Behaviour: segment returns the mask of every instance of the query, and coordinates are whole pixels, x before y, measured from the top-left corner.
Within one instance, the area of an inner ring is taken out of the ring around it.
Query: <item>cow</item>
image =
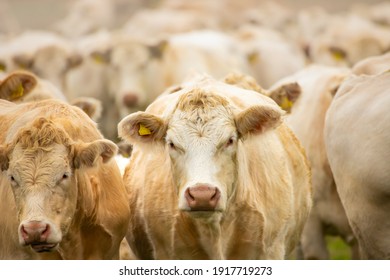
[[[309,46],[310,58],[312,62],[335,66],[346,66],[350,67],[359,61],[367,57],[382,54],[389,50],[390,44],[390,31],[383,27],[379,26],[364,18],[351,14],[353,15],[334,17],[321,34],[313,39]]]
[[[38,101],[48,99],[55,99],[68,102],[67,97],[61,92],[59,88],[49,81],[41,78],[28,71],[14,71],[4,76],[0,82],[0,99],[4,99],[16,103],[21,103]],[[100,101],[94,98],[80,96],[82,97],[75,98],[69,103],[80,108],[91,118],[96,121],[100,118],[102,109]]]
[[[52,32],[44,31],[26,31],[16,36],[12,36],[5,42],[1,45],[0,52],[1,64],[3,64],[4,71],[9,72],[17,70],[28,70],[39,76],[48,80],[62,90],[63,84],[62,78],[64,73],[73,67],[77,66],[80,62],[80,57],[74,50],[71,42],[63,38]]]
[[[302,69],[306,64],[306,58],[303,50],[296,44],[288,40],[280,33],[274,30],[251,25],[247,25],[242,27],[235,32],[235,37],[238,38],[241,45],[248,58],[250,66],[250,73],[256,80],[260,84],[264,87],[268,88],[277,81]]]
[[[357,75],[377,75],[382,73],[390,69],[390,51],[382,55],[374,56],[369,57],[358,62],[352,67],[352,72]]]
[[[120,244],[126,233],[129,221],[129,208],[126,190],[116,162],[112,159],[117,151],[117,146],[112,142],[103,138],[96,125],[81,109],[55,99],[49,99],[40,101],[17,104],[4,100],[0,100],[0,171],[0,209],[3,213],[0,218],[0,259],[118,259]]]
[[[103,104],[101,113],[101,117],[98,122],[99,128],[105,137],[113,141],[118,141],[117,136],[117,131],[116,126],[112,123],[118,123],[120,119],[115,103],[115,98],[109,94],[109,72],[110,67],[109,62],[109,51],[115,40],[113,34],[102,31],[82,37],[75,42],[75,48],[81,59],[79,65],[71,68],[63,74],[63,90],[65,95],[70,101],[79,98],[80,96],[97,99]]]
[[[346,68],[312,64],[300,71],[279,81],[274,87],[290,82],[297,82],[301,88],[301,94],[292,106],[290,114],[286,117],[286,122],[292,129],[304,147],[311,165],[313,190],[313,206],[310,215],[302,233],[301,242],[301,254],[297,258],[310,259],[329,259],[330,257],[325,237],[331,235],[340,236],[351,248],[351,254],[354,259],[358,258],[358,246],[339,198],[332,173],[327,159],[323,137],[323,131],[326,112],[332,101],[333,95],[343,80],[347,78],[350,73],[350,69]]]
[[[271,99],[257,92],[219,81],[207,75],[200,75],[182,84],[178,90],[159,96],[146,110],[130,114],[118,124],[118,135],[133,145],[133,151],[124,175],[124,181],[129,191],[131,218],[127,240],[137,258],[142,259],[283,259],[293,250],[298,240],[311,207],[311,178],[310,169],[302,146],[283,120],[284,111]]]
[[[339,195],[352,229],[358,241],[362,259],[390,259],[390,221],[388,216],[390,209],[390,166],[389,162],[390,150],[390,117],[389,113],[390,99],[390,73],[389,71],[373,76],[364,75],[351,77],[342,84],[336,94],[326,116],[324,133],[326,150]]]
[[[182,83],[186,79],[194,73],[199,72],[208,74],[218,79],[222,78],[229,73],[236,71],[249,74],[250,70],[247,58],[243,52],[239,43],[233,37],[223,33],[211,30],[202,30],[173,35],[163,40],[155,41],[135,39],[131,37],[119,38],[116,45],[112,48],[110,56],[110,65],[112,70],[109,79],[110,84],[109,89],[115,100],[120,119],[131,113],[143,110],[162,92],[168,87]]]

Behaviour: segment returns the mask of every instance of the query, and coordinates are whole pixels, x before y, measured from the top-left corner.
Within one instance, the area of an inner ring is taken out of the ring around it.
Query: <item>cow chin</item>
[[[222,215],[223,211],[222,210],[204,211],[188,211],[187,209],[186,213],[193,218],[198,219],[214,219]]]
[[[48,252],[52,252],[58,249],[59,244],[57,243],[35,243],[30,245],[33,250],[38,253]]]

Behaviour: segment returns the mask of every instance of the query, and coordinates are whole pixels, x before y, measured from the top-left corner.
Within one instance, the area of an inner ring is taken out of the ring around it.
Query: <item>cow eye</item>
[[[11,174],[10,179],[12,182],[15,182],[15,179]]]
[[[228,141],[226,143],[226,147],[228,147],[232,145],[233,145],[234,141],[234,138],[232,137],[230,137]]]
[[[62,177],[63,180],[68,178],[70,176],[66,173],[64,173]]]
[[[171,142],[168,143],[168,144],[171,149],[175,149],[175,145]]]

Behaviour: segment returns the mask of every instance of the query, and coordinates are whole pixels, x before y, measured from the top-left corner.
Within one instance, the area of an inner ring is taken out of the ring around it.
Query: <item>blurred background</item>
[[[0,30],[20,30],[30,28],[44,29],[55,23],[60,19],[66,16],[69,12],[71,8],[78,0],[67,0],[63,1],[49,0],[0,0],[0,15],[2,19]],[[319,6],[330,12],[338,12],[362,5],[360,4],[371,5],[385,1],[381,0],[345,0],[341,1],[335,0],[277,0],[273,2],[280,3],[294,10],[298,10],[312,6]],[[117,11],[115,15],[115,23],[113,26],[118,27],[126,21],[137,9],[144,8],[154,8],[164,1],[158,0],[113,0],[118,4]]]

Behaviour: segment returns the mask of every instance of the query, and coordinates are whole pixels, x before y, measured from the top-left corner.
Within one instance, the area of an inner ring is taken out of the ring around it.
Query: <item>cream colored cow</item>
[[[250,70],[247,58],[237,41],[229,35],[211,30],[202,30],[170,36],[165,40],[157,42],[152,42],[131,38],[119,39],[117,44],[113,47],[110,57],[110,64],[113,70],[110,76],[110,91],[115,98],[117,108],[121,118],[129,114],[146,108],[163,91],[170,86],[179,84],[196,72],[205,73],[219,79],[231,72],[236,71],[249,74]]]
[[[60,90],[49,81],[38,77],[29,71],[16,71],[4,76],[0,82],[0,99],[11,101],[15,103],[21,103],[37,101],[48,99],[55,99],[67,102],[68,100]],[[92,119],[96,121],[101,117],[102,106],[99,100],[89,97],[79,97],[72,99],[71,104],[80,108]]]
[[[354,74],[359,75],[375,75],[380,74],[388,70],[390,70],[390,51],[382,55],[374,56],[369,57],[358,62],[353,66],[352,71]]]
[[[274,87],[290,82],[295,82],[299,84],[301,88],[301,93],[291,110],[291,112],[287,117],[286,122],[293,130],[305,149],[311,165],[313,188],[313,207],[302,234],[301,243],[302,257],[305,259],[329,259],[329,253],[326,242],[325,236],[332,235],[340,236],[345,242],[352,246],[352,258],[358,258],[358,247],[352,231],[349,225],[345,212],[338,196],[332,173],[330,169],[323,139],[323,131],[326,112],[332,101],[333,95],[341,83],[350,73],[350,69],[346,68],[326,66],[324,65],[310,65],[304,69],[290,76],[283,79],[274,85]]]
[[[309,47],[310,57],[313,62],[323,64],[335,66],[351,66],[363,59],[368,57],[382,54],[389,50],[390,46],[390,30],[384,27],[378,26],[366,19],[355,15],[349,15],[347,16],[341,16],[333,18],[324,31],[312,40]]]
[[[339,195],[354,233],[358,240],[361,251],[362,259],[390,259],[390,221],[389,217],[390,207],[390,117],[389,113],[390,99],[390,71],[374,76],[354,76],[344,82],[339,89],[327,113],[325,125],[325,143],[331,169],[333,173]]]
[[[141,259],[283,259],[293,250],[298,241],[311,207],[311,189],[310,170],[302,147],[290,129],[284,124],[282,111],[273,100],[257,92],[220,82],[206,76],[200,76],[182,85],[181,89],[162,95],[143,112],[133,113],[122,120],[118,126],[120,136],[134,145],[130,162],[125,171],[124,182],[129,189],[132,218],[127,239],[136,256]]]

